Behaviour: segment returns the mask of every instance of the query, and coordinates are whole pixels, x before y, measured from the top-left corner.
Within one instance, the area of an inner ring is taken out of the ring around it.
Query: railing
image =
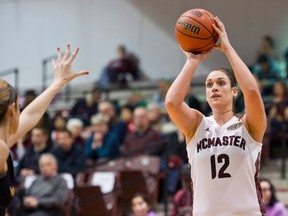
[[[1,77],[13,74],[14,76],[14,85],[13,85],[16,90],[19,90],[19,69],[17,68],[13,68],[11,69],[10,69],[0,72],[0,77]]]

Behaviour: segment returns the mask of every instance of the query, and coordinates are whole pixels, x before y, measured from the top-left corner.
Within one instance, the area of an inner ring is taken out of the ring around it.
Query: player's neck
[[[223,125],[224,124],[231,119],[234,115],[233,110],[231,109],[227,109],[229,110],[221,111],[217,111],[219,112],[215,111],[213,112],[213,116],[215,120],[219,125]]]

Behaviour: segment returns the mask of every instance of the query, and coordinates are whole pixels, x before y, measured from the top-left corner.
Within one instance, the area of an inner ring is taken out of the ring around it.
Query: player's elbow
[[[183,102],[176,99],[174,98],[176,97],[166,97],[165,100],[165,106],[167,110],[170,110],[174,108],[179,107],[182,103]]]
[[[261,98],[261,94],[258,87],[251,87],[247,89],[245,95],[246,93],[246,96],[250,98],[254,98],[256,97]]]

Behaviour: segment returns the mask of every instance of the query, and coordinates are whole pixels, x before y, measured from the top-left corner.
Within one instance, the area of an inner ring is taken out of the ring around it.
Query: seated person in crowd
[[[39,168],[38,164],[39,158],[43,153],[47,153],[51,151],[51,145],[48,144],[49,137],[49,133],[48,132],[45,128],[41,127],[36,127],[32,129],[31,134],[31,139],[32,145],[26,152],[23,157],[19,162],[16,175],[17,175],[17,180],[21,181],[20,180],[20,178],[23,177],[30,175],[39,174]]]
[[[82,134],[84,130],[84,125],[82,120],[78,118],[73,118],[69,119],[66,126],[68,130],[72,133],[75,143],[79,144],[83,149],[85,145],[85,140]]]
[[[140,193],[137,193],[132,197],[131,202],[131,206],[132,212],[131,216],[158,216],[158,215],[151,207],[149,203],[148,199],[144,194]]]
[[[69,118],[80,118],[83,122],[85,126],[88,126],[90,122],[90,118],[95,114],[98,112],[98,105],[101,98],[102,92],[102,91],[100,88],[96,87],[94,87],[91,92],[87,92],[84,97],[78,99],[75,103],[70,110],[69,114]]]
[[[133,114],[133,118],[135,130],[132,132],[128,133],[122,146],[121,147],[121,152],[125,155],[153,154],[159,147],[160,146],[156,146],[160,143],[160,133],[151,128],[150,122],[149,121],[148,114],[147,110],[143,107],[138,107],[134,110]]]
[[[279,60],[279,54],[275,48],[275,42],[273,37],[269,35],[264,35],[262,38],[261,42],[261,46],[258,49],[256,53],[257,57],[259,57],[261,55],[266,55],[270,58],[274,60]]]
[[[130,54],[126,51],[126,47],[122,45],[121,45],[117,47],[117,57],[109,62],[109,63],[103,70],[100,76],[100,80],[96,84],[106,89],[109,85],[114,84],[126,85],[129,80],[139,80],[143,77],[141,77],[142,73],[139,67],[139,61],[135,54]]]
[[[62,114],[64,113],[57,113],[54,118],[53,121],[53,128],[51,134],[51,139],[54,147],[58,145],[57,141],[59,133],[59,131],[65,130],[66,128],[67,122],[67,118]]]
[[[285,64],[284,62],[285,67],[286,71],[285,69],[285,74],[283,78],[283,79],[287,79],[288,77],[288,48],[287,48],[284,54],[284,58]]]
[[[187,164],[183,165],[181,171],[180,177],[181,181],[181,188],[177,191],[173,197],[173,208],[172,208],[170,216],[177,216],[181,215],[186,216],[192,216],[192,191],[190,166],[187,162]]]
[[[109,131],[108,120],[108,118],[100,113],[97,114],[93,116],[92,115],[91,122],[92,132],[90,136],[86,141],[85,148],[85,150],[86,158],[91,161],[88,161],[88,164],[92,163],[100,159],[108,159],[113,157],[119,155],[119,150],[120,144],[119,140],[116,135],[111,131]]]
[[[128,94],[130,94],[127,98],[125,105],[126,106],[128,106],[132,108],[133,109],[134,109],[139,106],[146,107],[147,105],[147,98],[145,98],[145,97],[141,91],[137,89],[132,89],[130,93]]]
[[[21,194],[17,194],[14,199],[9,208],[9,214],[12,215],[37,216],[64,216],[64,207],[67,200],[69,191],[66,181],[62,176],[57,173],[57,163],[56,159],[51,153],[45,153],[40,156],[39,161],[39,165],[40,173],[32,183],[31,186],[24,190],[23,198]]]
[[[286,83],[281,81],[278,81],[274,84],[273,89],[273,96],[274,96],[267,115],[268,117],[268,125],[266,132],[266,136],[268,136],[267,141],[263,147],[263,151],[265,149],[267,149],[265,150],[271,154],[269,156],[273,158],[277,157],[276,152],[275,150],[281,146],[281,142],[285,133],[287,133],[288,129],[288,92],[287,88]],[[269,143],[273,143],[273,145],[271,144]],[[279,154],[278,157],[280,156]]]
[[[275,188],[271,181],[267,179],[262,179],[260,180],[260,184],[262,191],[262,195],[265,206],[264,205],[267,216],[286,216],[288,215],[286,210],[285,207],[282,202],[281,202],[277,199],[276,194]]]
[[[69,130],[65,129],[66,130],[59,131],[58,140],[58,146],[54,149],[52,151],[53,155],[54,154],[57,159],[58,165],[58,169],[59,173],[69,173],[74,177],[75,177],[77,173],[84,170],[85,168],[85,162],[86,158],[84,152],[84,151],[80,145],[75,143],[74,140],[72,133]]]
[[[158,104],[160,106],[161,110],[161,112],[164,112],[166,110],[165,105],[165,98],[168,90],[171,84],[171,80],[166,78],[164,78],[159,81],[158,86],[157,92],[152,96],[152,102]]]
[[[112,102],[108,101],[102,101],[101,103],[100,101],[98,108],[98,112],[107,117],[108,118],[109,132],[113,132],[117,137],[118,138],[120,143],[122,144],[127,132],[127,126],[125,122],[119,118],[116,107]]]
[[[272,94],[272,89],[274,82],[281,79],[281,70],[277,62],[272,61],[267,55],[260,55],[257,60],[256,64],[251,68],[252,73],[256,75],[257,78],[261,84],[263,89],[262,88],[263,94],[264,96],[268,96]]]
[[[133,114],[133,110],[134,108],[128,105],[125,105],[121,107],[120,113],[120,117],[121,121],[125,122],[126,126],[127,133],[132,132],[134,129]]]
[[[164,114],[162,111],[160,105],[154,103],[150,103],[147,108],[149,121],[152,128],[157,131],[163,136],[177,131],[177,127],[175,125],[170,119],[166,112]]]

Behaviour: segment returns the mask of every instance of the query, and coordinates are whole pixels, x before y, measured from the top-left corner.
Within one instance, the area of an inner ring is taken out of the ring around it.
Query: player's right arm
[[[190,83],[200,62],[204,60],[210,53],[211,51],[204,54],[195,55],[192,53],[182,50],[187,58],[186,62],[180,73],[173,82],[168,91],[166,95],[165,103],[166,109],[168,113],[172,120],[185,136],[187,142],[192,138],[196,130],[202,119],[202,114],[198,111],[194,109],[189,108],[189,107],[184,101],[185,98],[190,87]]]
[[[54,77],[53,81],[47,89],[43,92],[36,98],[21,112],[19,120],[19,125],[16,133],[9,136],[8,143],[7,141],[9,147],[13,146],[17,141],[18,139],[22,137],[36,125],[43,115],[54,97],[62,88],[65,84],[77,77],[88,74],[88,71],[74,72],[71,68],[72,63],[77,55],[80,48],[76,48],[74,52],[70,56],[70,45],[67,45],[66,52],[62,58],[61,52],[58,47],[57,52],[58,60],[52,60],[53,65],[54,69]]]

